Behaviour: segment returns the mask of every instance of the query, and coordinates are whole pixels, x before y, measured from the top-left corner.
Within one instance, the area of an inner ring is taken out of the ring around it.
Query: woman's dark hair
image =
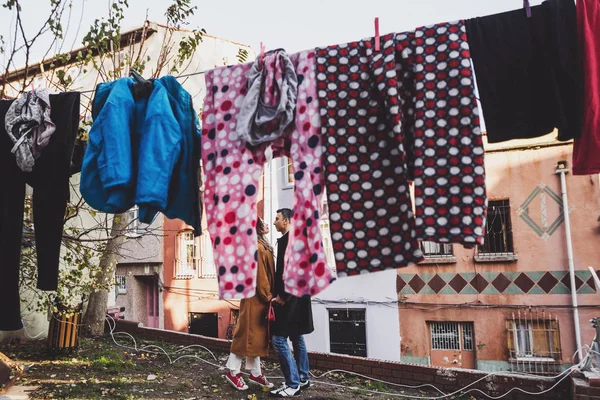
[[[265,236],[265,226],[264,222],[260,217],[259,219],[258,217],[256,226],[258,241],[264,245],[267,250],[273,252],[273,249],[271,245],[268,241]]]
[[[258,218],[256,227],[257,233],[259,237],[264,237],[265,233],[265,228],[264,221],[260,218]]]

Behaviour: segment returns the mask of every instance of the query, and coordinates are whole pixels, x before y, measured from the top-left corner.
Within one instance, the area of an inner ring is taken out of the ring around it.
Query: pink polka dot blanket
[[[225,299],[253,297],[255,293],[257,257],[257,239],[256,232],[257,206],[256,202],[259,180],[266,160],[265,149],[269,143],[254,147],[248,145],[236,135],[236,118],[247,90],[247,73],[252,64],[244,64],[210,70],[206,75],[207,94],[204,101],[202,135],[202,155],[205,171],[205,204],[209,230],[213,243],[218,272],[220,297]],[[285,255],[284,283],[286,292],[296,296],[317,294],[335,280],[335,273],[327,267],[319,225],[319,209],[323,190],[322,151],[318,102],[316,92],[315,51],[306,51],[290,55],[298,77],[298,97],[296,107],[295,124],[286,132],[284,137],[295,174],[294,205],[294,216],[291,223],[289,245]],[[264,89],[269,101],[274,101],[278,93],[271,87],[278,77],[274,71],[275,79],[268,78]],[[265,68],[274,64],[267,53],[264,60]],[[274,156],[283,155],[282,149],[274,149]]]

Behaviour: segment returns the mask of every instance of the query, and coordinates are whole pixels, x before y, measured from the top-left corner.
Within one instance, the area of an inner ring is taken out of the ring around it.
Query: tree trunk
[[[104,323],[107,311],[107,304],[109,291],[105,288],[112,282],[118,259],[119,251],[125,239],[124,232],[129,222],[125,214],[114,215],[111,230],[111,234],[110,238],[107,242],[105,250],[100,258],[99,271],[96,278],[101,289],[91,293],[86,312],[83,319],[83,333],[90,336],[101,336],[104,332]]]

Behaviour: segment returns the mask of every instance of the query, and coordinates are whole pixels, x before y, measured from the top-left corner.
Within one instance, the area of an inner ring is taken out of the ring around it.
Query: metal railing
[[[511,371],[545,375],[551,375],[562,371],[562,354],[558,319],[544,311],[526,309],[528,310],[518,310],[507,322],[507,328],[509,355],[509,362],[511,366]]]
[[[510,214],[510,205],[509,200],[494,200],[489,202],[484,241],[483,245],[478,246],[477,250],[478,256],[490,257],[514,255],[512,232],[512,228]]]
[[[473,351],[473,327],[472,323],[448,322],[430,322],[431,340],[431,346],[432,350],[457,350]],[[462,339],[462,347],[461,344],[461,337]]]
[[[420,247],[423,253],[426,258],[453,258],[453,248],[451,244],[443,243],[439,243],[428,241],[420,241]]]

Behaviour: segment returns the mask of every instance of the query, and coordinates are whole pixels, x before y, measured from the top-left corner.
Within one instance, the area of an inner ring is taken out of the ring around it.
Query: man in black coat
[[[275,320],[271,324],[271,331],[273,347],[279,354],[280,366],[285,378],[285,383],[279,388],[270,393],[279,397],[293,397],[299,394],[300,389],[310,387],[309,374],[309,362],[305,343],[303,335],[310,333],[314,330],[310,295],[301,298],[295,297],[285,292],[283,279],[285,252],[288,244],[290,224],[293,212],[289,208],[278,209],[274,223],[275,229],[283,235],[277,242],[277,254],[273,303],[275,312]],[[288,342],[288,338],[291,340],[294,352],[292,356]]]

